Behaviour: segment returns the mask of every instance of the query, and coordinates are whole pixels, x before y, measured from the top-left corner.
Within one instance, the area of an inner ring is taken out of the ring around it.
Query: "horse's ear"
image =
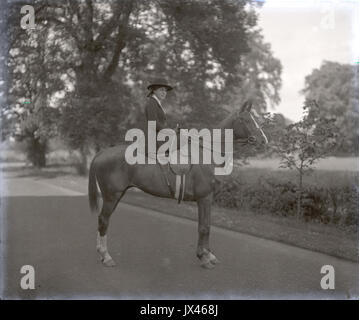
[[[246,112],[247,102],[248,101],[244,102],[244,103],[239,110],[240,113],[244,112],[245,110]]]
[[[250,111],[252,106],[252,102],[248,100],[247,100],[242,106],[240,110],[240,112]]]

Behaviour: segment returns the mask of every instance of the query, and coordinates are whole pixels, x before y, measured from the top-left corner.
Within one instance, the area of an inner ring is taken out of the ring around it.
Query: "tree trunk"
[[[80,151],[80,160],[77,166],[77,171],[79,175],[86,175],[88,172],[88,168],[87,153],[88,155],[87,148],[85,147],[81,147],[79,151]]]
[[[46,167],[46,152],[43,150],[42,150],[37,154],[36,165],[39,169],[40,168]]]
[[[47,142],[45,141],[41,141],[39,138],[35,137],[34,138],[30,138],[27,142],[27,157],[34,167],[38,168],[42,168],[46,166],[46,162]]]
[[[329,189],[329,191],[328,192],[331,199],[332,200],[333,210],[331,218],[331,221],[333,224],[336,218],[337,212],[337,195],[334,188],[333,189]]]
[[[297,216],[299,219],[302,215],[302,198],[303,180],[303,173],[302,168],[300,168],[299,173],[299,183],[298,187],[297,210]]]

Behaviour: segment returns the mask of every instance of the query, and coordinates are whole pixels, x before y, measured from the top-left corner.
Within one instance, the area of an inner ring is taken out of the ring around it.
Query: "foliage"
[[[236,79],[237,85],[233,86],[233,89],[228,91],[223,102],[230,106],[241,105],[242,101],[251,99],[256,110],[262,113],[267,111],[268,107],[268,102],[272,108],[280,102],[279,91],[281,87],[281,76],[282,66],[279,60],[274,57],[271,48],[270,44],[264,42],[263,36],[258,28],[251,31],[248,41],[248,45],[250,49],[243,57],[240,63],[237,67],[238,79]]]
[[[306,100],[303,108],[305,113],[302,120],[289,125],[282,129],[280,129],[275,133],[271,143],[271,148],[281,159],[280,167],[292,169],[296,170],[298,174],[298,190],[297,213],[300,217],[302,208],[303,182],[303,176],[310,173],[314,164],[320,159],[333,152],[337,146],[337,139],[339,135],[339,129],[335,124],[335,118],[321,117],[321,107],[314,101],[310,101]]]
[[[222,207],[254,212],[258,214],[269,214],[277,216],[295,217],[299,218],[297,215],[297,185],[289,180],[290,176],[282,171],[269,174],[262,174],[254,179],[252,171],[247,174],[242,169],[235,179],[227,178],[222,180],[214,199],[214,203]],[[359,227],[359,215],[357,210],[359,203],[359,194],[355,184],[348,181],[343,185],[333,184],[321,185],[309,183],[303,186],[302,203],[302,214],[301,219],[320,223],[337,225],[344,228],[348,228],[353,231],[358,231]]]
[[[91,147],[98,149],[120,141],[126,128],[139,125],[143,118],[141,114],[147,87],[152,78],[164,76],[176,87],[175,94],[169,97],[171,123],[181,122],[182,127],[213,124],[222,116],[222,110],[217,106],[226,103],[235,104],[233,97],[241,99],[243,92],[235,91],[246,83],[255,87],[274,103],[278,103],[278,92],[280,85],[280,64],[272,55],[269,45],[264,43],[263,39],[256,27],[257,19],[253,4],[250,0],[236,1],[205,0],[200,2],[192,0],[150,0],[145,2],[137,0],[110,1],[92,0],[55,2],[46,0],[32,0],[36,14],[36,29],[24,31],[19,26],[21,2],[8,3],[7,32],[9,47],[9,71],[13,78],[8,89],[7,112],[15,114],[19,109],[27,109],[17,103],[23,98],[34,100],[37,96],[42,98],[42,107],[56,108],[58,112],[50,121],[55,121],[56,128],[71,148],[77,148],[84,152]],[[17,114],[13,118],[12,127],[17,129],[21,118]],[[26,89],[11,91],[15,88],[28,86],[32,94]],[[261,109],[265,109],[264,98],[261,96]],[[37,116],[37,112],[32,112],[31,117]],[[269,90],[275,94],[268,95]]]
[[[305,86],[302,92],[308,100],[316,100],[321,107],[319,113],[320,118],[335,118],[335,123],[340,130],[340,136],[341,140],[337,150],[338,154],[359,153],[359,92],[358,88],[359,78],[359,65],[340,64],[342,63],[325,61],[319,69],[314,69],[312,73],[305,78]],[[312,110],[309,108],[309,117],[311,117]],[[319,112],[314,109],[313,113]]]
[[[291,124],[276,133],[276,137],[272,141],[272,147],[278,154],[281,158],[281,167],[305,171],[309,171],[315,162],[331,153],[337,145],[337,140],[339,133],[339,129],[335,124],[335,118],[322,118],[320,115],[320,106],[314,101],[307,100],[303,108],[305,113],[310,107],[310,116],[308,113],[304,115],[302,120]]]
[[[27,155],[29,160],[36,166],[42,167],[47,163],[45,158],[47,141],[56,134],[56,119],[58,116],[58,111],[49,107],[49,100],[53,91],[63,89],[63,84],[58,75],[51,73],[57,69],[56,60],[51,66],[48,64],[51,53],[46,45],[47,32],[46,28],[40,28],[38,33],[26,33],[25,31],[18,37],[10,37],[11,45],[7,59],[7,77],[6,81],[7,91],[6,99],[3,101],[1,110],[2,126],[2,136],[3,140],[7,136],[12,136],[25,141],[27,145]]]

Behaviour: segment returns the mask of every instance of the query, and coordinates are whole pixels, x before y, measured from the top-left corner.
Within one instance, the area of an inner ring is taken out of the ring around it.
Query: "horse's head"
[[[255,110],[251,111],[252,105],[251,101],[246,101],[239,110],[235,110],[224,122],[224,128],[228,128],[233,129],[233,136],[234,142],[251,144],[254,145],[264,145],[268,143],[268,139],[259,124],[258,115]]]

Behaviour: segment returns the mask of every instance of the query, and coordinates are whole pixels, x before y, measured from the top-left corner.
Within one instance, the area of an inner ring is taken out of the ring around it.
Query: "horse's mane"
[[[235,114],[236,114],[237,110],[233,110],[228,116],[217,125],[218,128],[224,128],[228,126],[231,122],[232,121]]]

